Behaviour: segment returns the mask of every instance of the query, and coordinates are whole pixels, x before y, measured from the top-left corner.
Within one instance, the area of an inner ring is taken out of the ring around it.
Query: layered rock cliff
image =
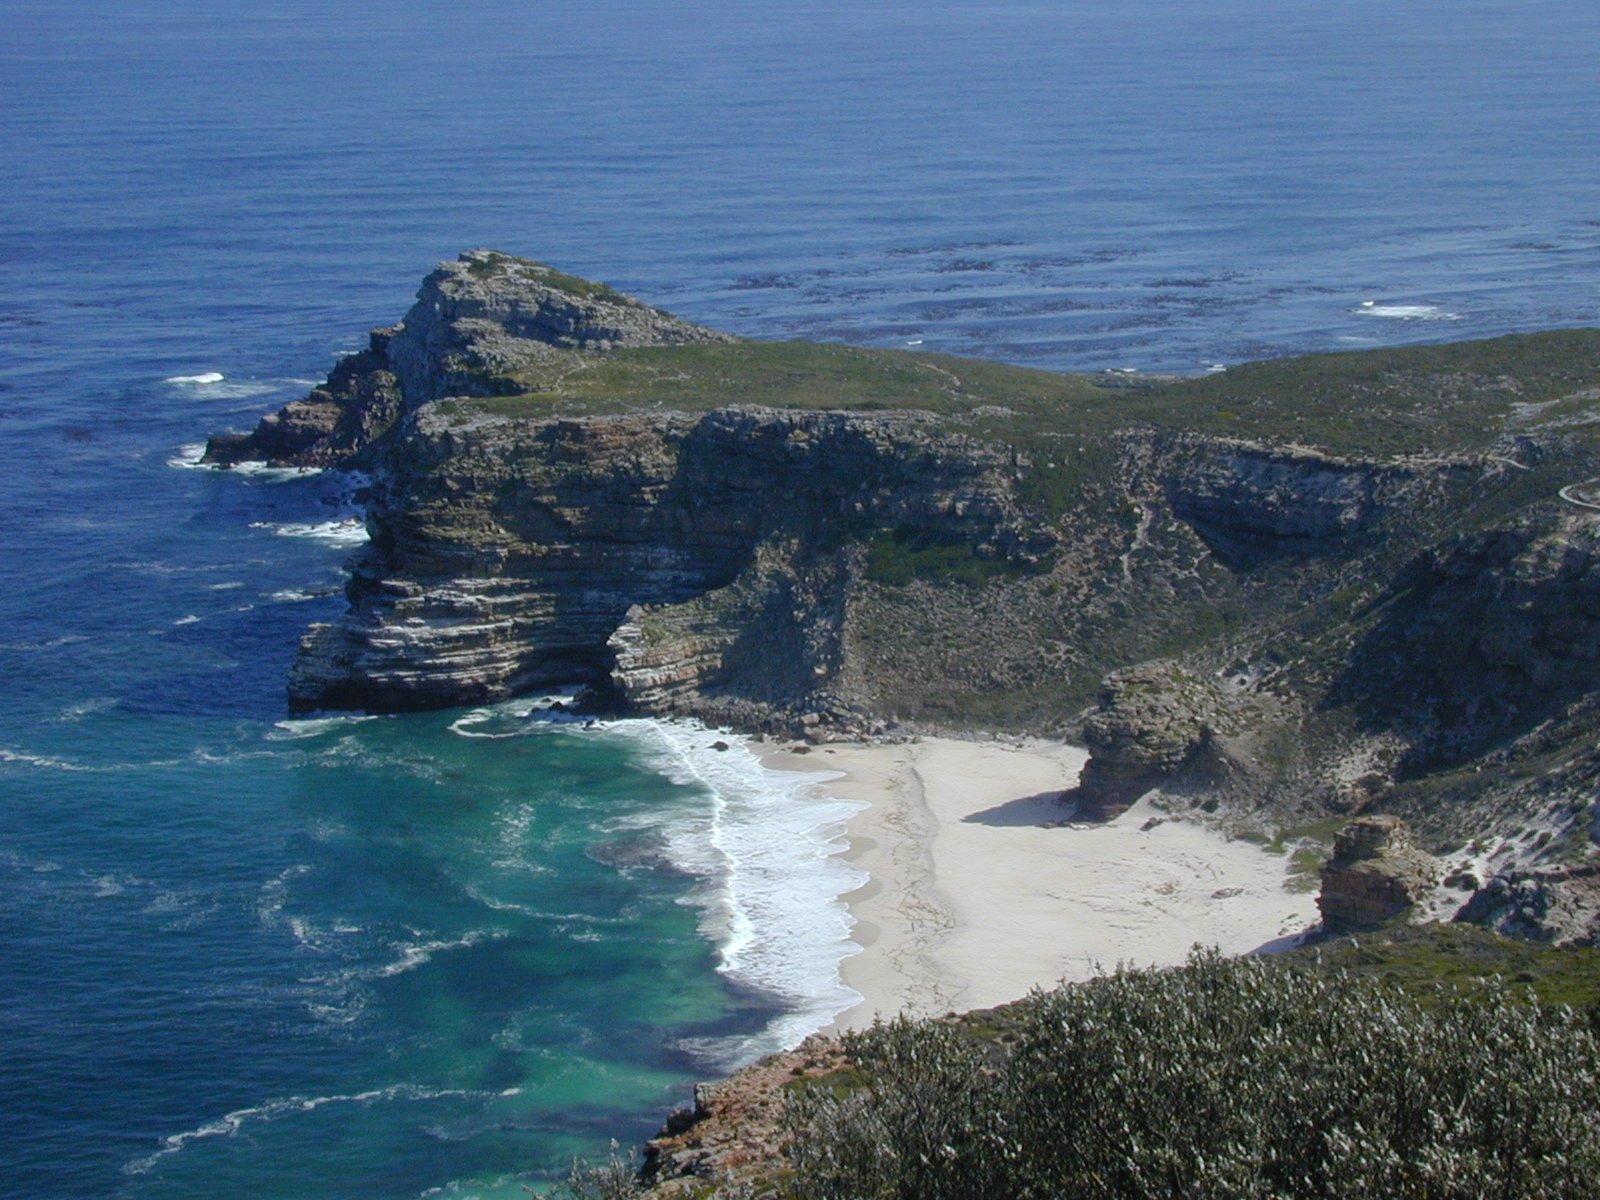
[[[1600,752],[1600,516],[1570,486],[1600,476],[1600,336],[1593,331],[1250,365],[1212,378],[1128,386],[926,354],[733,339],[538,264],[477,250],[431,274],[405,320],[338,365],[325,384],[248,433],[212,439],[210,460],[369,467],[371,545],[353,569],[346,615],[308,632],[289,686],[294,707],[416,708],[484,701],[555,684],[586,684],[619,705],[812,736],[975,727],[1080,734],[1093,752],[1080,794],[1087,810],[1110,815],[1145,794],[1240,825],[1273,827],[1369,809],[1402,812],[1430,848],[1452,848],[1482,886],[1542,873],[1544,912],[1583,909],[1548,897],[1587,878]],[[1519,891],[1503,888],[1497,921],[1515,923]]]
[[[852,566],[833,552],[846,539],[882,525],[923,528],[984,549],[997,560],[1048,552],[1056,536],[1019,510],[1005,456],[941,432],[922,414],[795,413],[754,407],[709,412],[530,418],[459,414],[424,408],[406,419],[402,436],[382,453],[369,513],[375,543],[350,584],[351,611],[341,623],[313,629],[295,672],[290,697],[300,707],[414,708],[483,701],[554,683],[612,684],[624,699],[660,712],[732,705],[826,711],[828,689],[843,665],[841,634]]]

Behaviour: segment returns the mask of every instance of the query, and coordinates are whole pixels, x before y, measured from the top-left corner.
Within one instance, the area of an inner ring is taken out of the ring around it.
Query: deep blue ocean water
[[[927,347],[1052,367],[1203,371],[1252,357],[1596,323],[1600,296],[1600,10],[1589,0],[1257,0],[1016,3],[741,3],[289,0],[257,10],[213,0],[8,0],[0,46],[0,1055],[0,1194],[22,1197],[511,1197],[580,1154],[646,1135],[693,1078],[801,1032],[839,1001],[830,973],[846,930],[832,897],[849,873],[825,859],[832,808],[794,779],[762,775],[746,754],[707,755],[705,731],[633,722],[594,732],[522,718],[527,706],[358,721],[286,722],[283,681],[300,629],[339,611],[342,564],[354,550],[350,479],[180,470],[186,447],[298,395],[370,327],[395,321],[431,264],[476,244],[534,256],[741,334]]]

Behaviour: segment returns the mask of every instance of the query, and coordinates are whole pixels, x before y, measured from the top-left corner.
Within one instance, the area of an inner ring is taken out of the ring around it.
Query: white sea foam
[[[260,482],[272,483],[302,479],[323,474],[326,469],[315,467],[287,467],[252,461],[241,462],[228,467],[202,460],[207,446],[203,442],[181,445],[167,461],[169,467],[186,470],[225,471]]]
[[[172,891],[163,891],[153,898],[142,911],[147,914],[155,915],[179,912],[187,906],[185,898],[179,893]]]
[[[286,523],[252,522],[250,528],[270,529],[275,536],[308,538],[334,547],[345,548],[364,544],[371,540],[365,522],[358,518],[350,517],[317,523]]]
[[[173,623],[174,626],[184,626],[200,622],[202,619],[199,615],[189,614],[177,619]]]
[[[18,751],[0,748],[0,764],[11,764],[31,766],[39,768],[76,772],[88,771],[92,769],[61,759]]]
[[[20,642],[0,643],[0,650],[29,653],[51,650],[65,646],[90,641],[86,635],[62,635],[39,642]]]
[[[449,731],[465,738],[500,739],[524,736],[533,731],[531,723],[546,724],[589,723],[590,717],[569,712],[560,706],[570,702],[580,689],[568,688],[541,695],[523,697],[471,710],[448,726]]]
[[[354,979],[371,979],[388,978],[411,971],[429,962],[436,954],[475,946],[484,942],[498,940],[507,936],[506,931],[498,929],[473,930],[461,937],[412,943],[397,943],[392,947],[398,954],[397,959],[376,967],[360,968],[349,973],[348,977]]]
[[[161,1138],[161,1148],[151,1155],[131,1161],[122,1168],[124,1175],[144,1175],[164,1158],[180,1152],[194,1142],[215,1137],[233,1137],[248,1124],[275,1120],[313,1112],[322,1107],[334,1104],[370,1104],[400,1101],[425,1101],[441,1099],[488,1099],[505,1093],[456,1089],[435,1089],[412,1084],[397,1084],[383,1088],[354,1093],[312,1097],[293,1096],[234,1111],[192,1130]]]
[[[237,464],[230,469],[237,475],[263,482],[281,482],[307,478],[325,473],[325,468],[301,466],[279,466],[257,461],[245,461]]]
[[[1351,311],[1356,315],[1374,318],[1405,320],[1461,320],[1461,315],[1444,309],[1438,305],[1426,303],[1390,304],[1367,300]]]
[[[176,469],[207,470],[220,469],[214,464],[202,462],[206,447],[205,443],[194,443],[180,446],[174,455],[167,460],[167,465]]]
[[[839,962],[860,949],[848,939],[854,920],[840,897],[868,881],[864,873],[837,856],[845,848],[844,824],[862,805],[825,797],[820,786],[836,775],[767,770],[741,739],[691,723],[631,720],[615,723],[604,735],[627,739],[649,764],[678,783],[700,786],[709,794],[703,809],[636,821],[659,828],[673,863],[702,881],[689,901],[701,909],[700,929],[718,948],[721,972],[733,980],[771,995],[788,1009],[761,1034],[713,1047],[723,1065],[746,1062],[776,1049],[794,1046],[861,998],[839,980]],[[719,739],[730,747],[720,751],[711,747]]]
[[[256,911],[262,927],[272,928],[283,922],[283,910],[288,898],[288,887],[291,881],[310,872],[310,864],[295,864],[285,869],[272,879],[262,885]]]
[[[201,400],[242,399],[278,390],[281,385],[275,382],[249,379],[232,380],[221,372],[209,371],[195,374],[168,377],[162,381],[172,387]]]
[[[348,714],[335,716],[285,720],[274,723],[273,731],[266,734],[267,740],[275,741],[296,740],[313,737],[377,719],[376,715],[360,714]]]
[[[118,705],[118,700],[114,697],[94,697],[64,707],[57,713],[55,720],[60,723],[75,723],[88,716],[110,711]]]
[[[297,589],[287,589],[271,593],[267,598],[272,601],[283,603],[292,603],[308,601],[318,598],[318,594]]]

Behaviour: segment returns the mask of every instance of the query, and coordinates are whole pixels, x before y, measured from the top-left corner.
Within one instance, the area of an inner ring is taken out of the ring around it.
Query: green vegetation
[[[789,1106],[794,1200],[965,1200],[970,1197],[1431,1197],[1600,1197],[1600,1046],[1587,1021],[1570,1011],[1517,1004],[1498,988],[1433,998],[1424,1006],[1394,983],[1359,972],[1198,954],[1180,971],[1126,971],[1038,996],[995,1015],[987,1027],[903,1019],[845,1039],[866,1080],[852,1091],[823,1085],[800,1088]]]
[[[926,1200],[1179,1197],[1214,1198],[1426,1197],[1433,1199],[1600,1197],[1600,951],[1511,941],[1475,928],[1431,925],[1323,943],[1278,958],[1233,960],[1198,950],[1176,971],[1126,970],[950,1020],[898,1020],[843,1038],[851,1065],[789,1084],[787,1158],[774,1154],[759,1176],[731,1186],[707,1181],[693,1196],[786,1200]],[[575,1171],[565,1193],[577,1200],[615,1200],[652,1194],[614,1147],[609,1162]]]
[[[907,527],[891,532],[879,532],[869,542],[866,578],[887,586],[904,587],[916,579],[937,584],[958,584],[970,587],[981,587],[997,579],[1028,573],[1028,568],[1003,557],[983,558],[967,543],[942,541],[926,530]]]
[[[813,343],[753,342],[669,346],[555,354],[510,376],[525,391],[519,396],[468,401],[472,406],[511,416],[606,413],[659,407],[694,412],[741,404],[800,409],[919,410],[963,418],[984,405],[1004,405],[1032,421],[1068,422],[1083,404],[1101,408],[1112,403],[1108,395],[1082,378],[946,356]]]
[[[1342,453],[1378,455],[1483,449],[1503,433],[1515,410],[1593,437],[1600,370],[1600,330],[1577,329],[1453,344],[1306,356],[1246,364],[1203,378],[1155,381],[1140,387],[1102,388],[1089,378],[936,354],[802,342],[745,342],[562,353],[511,375],[522,394],[468,402],[504,415],[587,414],[657,407],[697,412],[740,403],[799,409],[918,410],[969,420],[977,436],[1014,442],[1036,460],[1031,486],[1043,497],[1071,492],[1084,456],[1103,456],[1105,437],[1132,424],[1148,424],[1228,436],[1296,441]],[[535,265],[549,282],[581,296],[629,299],[607,287]],[[473,262],[472,272],[497,270],[493,264]]]
[[[1332,942],[1301,954],[1314,955],[1317,965],[1356,976],[1371,977],[1402,988],[1424,1005],[1436,1004],[1450,992],[1438,990],[1441,985],[1472,995],[1474,988],[1491,987],[1515,1001],[1548,1007],[1569,1006],[1588,1014],[1595,1027],[1600,1030],[1600,950],[1581,947],[1554,948],[1545,944],[1501,937],[1475,926],[1454,924],[1404,927]]]
[[[1223,435],[1297,441],[1342,453],[1388,455],[1424,449],[1443,452],[1482,449],[1503,432],[1515,407],[1549,406],[1537,414],[1539,421],[1574,419],[1593,412],[1597,396],[1580,394],[1600,384],[1600,329],[1574,329],[1451,344],[1312,355],[1244,364],[1130,400],[1129,407],[1155,422]]]

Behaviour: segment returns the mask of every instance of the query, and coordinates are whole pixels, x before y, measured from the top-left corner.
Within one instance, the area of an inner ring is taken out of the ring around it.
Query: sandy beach
[[[1087,753],[1077,747],[1042,741],[1012,744],[931,738],[913,744],[823,746],[803,755],[768,749],[762,761],[785,770],[826,769],[844,774],[824,785],[829,794],[870,805],[849,822],[849,859],[870,875],[870,882],[845,898],[857,923],[852,937],[863,949],[841,964],[842,980],[865,998],[837,1018],[834,1028],[859,1027],[903,1011],[922,1015],[987,1006],[1018,998],[1032,987],[1084,978],[1122,962],[1140,966],[1179,963],[1197,942],[1237,954],[1286,945],[1318,920],[1313,894],[1285,890],[1286,858],[1188,822],[1169,819],[1145,802],[1105,825],[1063,824],[1072,814],[1058,795],[1075,785]]]

